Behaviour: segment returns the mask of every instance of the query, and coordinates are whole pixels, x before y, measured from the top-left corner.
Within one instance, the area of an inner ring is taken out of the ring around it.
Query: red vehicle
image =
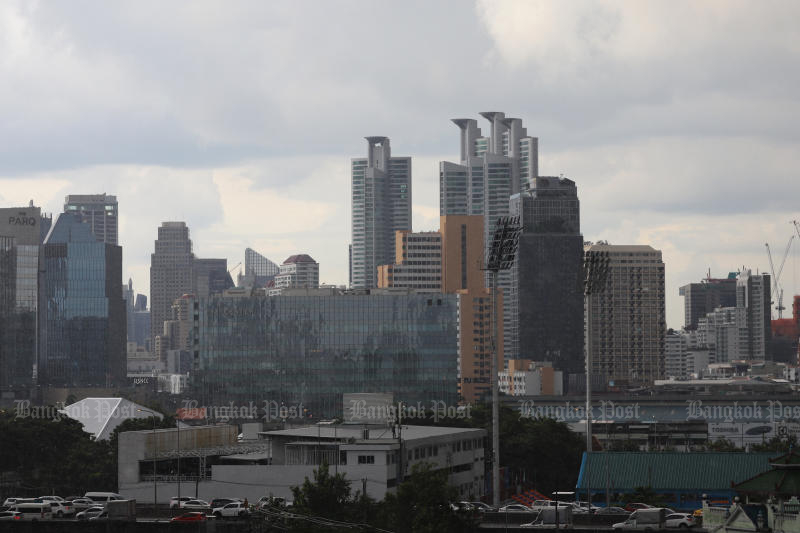
[[[171,519],[171,522],[188,522],[203,521],[207,520],[207,516],[201,512],[189,512],[175,517]]]
[[[631,512],[635,511],[639,509],[647,509],[652,507],[653,506],[643,503],[632,502],[625,505],[624,509],[627,511]]]

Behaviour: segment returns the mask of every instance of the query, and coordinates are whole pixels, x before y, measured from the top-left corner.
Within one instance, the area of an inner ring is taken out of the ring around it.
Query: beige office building
[[[596,244],[586,247],[591,252],[605,252],[609,254],[609,268],[606,282],[587,301],[587,324],[591,323],[591,344],[592,374],[602,376],[606,385],[637,384],[650,384],[665,377],[665,340],[666,330],[665,307],[665,268],[660,251],[646,245],[618,245]]]

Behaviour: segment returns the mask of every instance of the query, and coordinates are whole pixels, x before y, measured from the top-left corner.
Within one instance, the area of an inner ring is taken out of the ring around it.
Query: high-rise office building
[[[147,296],[140,294],[136,294],[134,290],[132,279],[129,279],[128,283],[123,286],[123,297],[126,303],[127,340],[149,351],[150,347],[150,314],[147,308]]]
[[[699,319],[703,318],[708,313],[719,307],[736,307],[736,287],[737,273],[733,272],[726,278],[711,278],[710,276],[699,283],[690,283],[679,288],[679,295],[684,297],[685,321],[685,329],[697,329]]]
[[[512,345],[505,350],[516,358],[552,363],[553,368],[566,374],[579,374],[584,372],[583,330],[584,309],[582,277],[583,238],[580,232],[579,202],[575,183],[569,179],[556,177],[536,177],[531,180],[531,189],[512,196],[510,208],[512,216],[519,216],[522,227],[516,259],[511,274],[509,312],[510,332],[509,339]]]
[[[475,119],[453,119],[460,130],[460,163],[440,162],[440,215],[482,215],[484,219],[484,243],[488,248],[498,217],[509,215],[509,198],[513,195],[531,188],[533,179],[538,176],[538,139],[527,135],[527,130],[523,128],[521,118],[506,118],[502,112],[482,112],[482,116],[490,122],[490,133],[489,137],[483,137]],[[504,294],[504,342],[506,358],[512,356],[511,350],[517,343],[511,336],[510,283],[511,277],[508,272],[501,272],[497,281]]]
[[[193,274],[192,289],[191,293],[197,298],[206,298],[213,294],[220,294],[225,290],[234,286],[232,279],[227,270],[227,259],[218,259],[214,258],[208,259],[195,257],[193,261]]]
[[[664,275],[664,265],[661,252],[646,245],[619,245],[595,244],[588,247],[588,251],[607,253],[609,258],[608,272],[605,284],[589,298],[587,321],[591,339],[590,344],[593,375],[599,375],[606,382],[645,384],[665,377],[664,346],[666,333]]]
[[[739,347],[741,358],[747,360],[764,360],[770,358],[767,352],[771,339],[771,283],[770,276],[766,274],[753,274],[749,268],[740,273],[736,285],[736,307],[742,309],[743,317]]]
[[[462,400],[475,403],[491,391],[491,369],[493,322],[490,291],[485,288],[483,267],[483,217],[472,215],[450,215],[440,217],[440,231],[413,233],[401,231],[396,233],[396,263],[378,266],[379,288],[410,288],[418,292],[440,292],[459,295],[459,328],[458,375],[459,393]],[[503,339],[499,338],[499,368],[503,368]],[[498,303],[499,308],[498,319],[502,320],[502,294]]]
[[[319,265],[313,258],[306,254],[297,254],[291,256],[284,261],[280,267],[280,273],[274,277],[274,283],[272,287],[269,291],[269,295],[279,295],[283,290],[291,288],[300,288],[315,289],[319,287]]]
[[[184,222],[164,222],[158,229],[158,238],[155,242],[155,249],[151,257],[150,286],[151,345],[154,350],[156,345],[155,337],[161,335],[164,321],[171,316],[171,307],[174,301],[185,294],[191,294],[193,290],[194,280],[193,268],[194,264],[194,256],[192,252],[192,242],[189,237],[189,230]]]
[[[351,162],[352,184],[352,241],[350,255],[350,280],[352,288],[377,288],[377,266],[394,262],[394,235],[396,231],[411,231],[411,157],[391,157],[390,140],[386,137],[367,137],[368,150],[366,158],[354,158]]]
[[[82,221],[89,224],[93,233],[99,241],[114,245],[118,245],[118,204],[116,196],[104,194],[76,195],[69,195],[65,197],[64,213],[78,214]]]
[[[82,222],[80,217],[70,214],[60,214],[44,245],[43,308],[41,312],[40,335],[43,340],[40,349],[38,375],[40,384],[71,387],[111,386],[123,383],[126,375],[126,336],[125,305],[122,295],[122,249],[118,246],[98,241],[87,223]]]
[[[39,339],[37,333],[37,315],[39,307],[41,245],[52,225],[52,218],[42,214],[40,209],[31,203],[28,207],[0,208],[0,287],[0,387],[11,390],[29,387],[35,380]]]

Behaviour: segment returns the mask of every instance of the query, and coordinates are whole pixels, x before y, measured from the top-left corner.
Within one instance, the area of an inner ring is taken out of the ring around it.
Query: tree
[[[412,468],[411,475],[398,486],[396,494],[388,493],[383,503],[383,516],[385,527],[399,533],[432,533],[465,532],[475,529],[475,523],[470,517],[451,510],[450,503],[457,500],[457,491],[448,484],[448,471],[443,469],[434,471],[430,463],[417,463]]]
[[[705,446],[708,451],[720,452],[737,452],[742,451],[732,441],[722,438],[718,438],[716,441],[710,442]]]
[[[797,439],[795,435],[789,435],[785,440],[776,435],[766,442],[758,444],[752,444],[750,447],[750,451],[755,452],[778,452],[787,453],[791,450],[797,447]]]

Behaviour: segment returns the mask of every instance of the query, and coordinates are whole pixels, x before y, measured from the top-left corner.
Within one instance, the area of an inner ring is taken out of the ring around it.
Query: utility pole
[[[500,331],[498,316],[498,274],[500,270],[508,270],[513,266],[518,245],[521,229],[519,217],[500,217],[497,221],[488,253],[484,270],[488,270],[491,274],[491,285],[493,329],[493,355],[491,365],[492,403],[492,481],[493,503],[494,508],[499,507],[500,488],[499,483],[499,412],[498,363],[500,355],[499,346]]]

